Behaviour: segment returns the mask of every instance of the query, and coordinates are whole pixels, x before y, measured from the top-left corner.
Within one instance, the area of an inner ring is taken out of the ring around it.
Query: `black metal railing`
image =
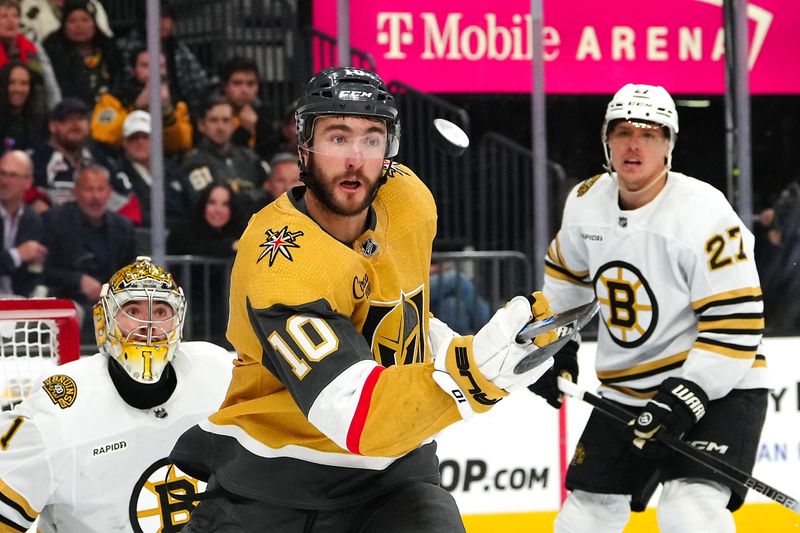
[[[338,66],[338,46],[336,38],[310,27],[305,27],[302,33],[304,46],[304,64],[306,68],[304,79],[308,79],[315,73],[325,68]],[[356,48],[351,48],[350,61],[348,66],[352,66],[369,70],[373,72],[377,71],[374,59],[371,55]]]
[[[500,249],[519,250],[533,256],[533,211],[534,207],[532,161],[533,154],[531,150],[497,133],[491,132],[483,136],[479,145],[478,166],[475,194],[480,200],[476,206],[477,216],[481,223],[476,225],[473,242],[476,248],[481,250]],[[551,209],[547,234],[552,236],[559,226],[567,185],[565,171],[557,163],[550,161],[548,165],[549,193],[548,203]]]
[[[229,58],[240,56],[251,58],[257,63],[263,83],[261,94],[269,119],[276,124],[286,107],[297,98],[307,73],[302,60],[302,45],[295,12],[292,5],[286,0],[173,0],[172,5],[176,13],[175,36],[188,46],[208,72],[212,82],[218,81],[218,70]],[[132,28],[143,28],[145,21],[144,1],[105,0],[104,4],[118,38],[124,38]]]
[[[469,149],[461,158],[455,158],[438,149],[432,141],[432,123],[435,118],[444,118],[458,125],[469,134],[471,124],[465,110],[448,102],[437,96],[421,92],[401,82],[393,81],[388,86],[397,99],[401,123],[400,152],[396,159],[413,169],[430,189],[436,199],[439,215],[438,236],[445,239],[460,241],[469,244],[472,233],[472,188],[470,180]]]

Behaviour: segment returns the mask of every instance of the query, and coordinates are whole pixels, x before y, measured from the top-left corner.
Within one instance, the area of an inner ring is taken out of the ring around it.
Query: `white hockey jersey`
[[[653,201],[633,211],[619,208],[617,182],[607,173],[588,179],[573,189],[567,199],[560,231],[550,245],[545,261],[545,292],[556,313],[589,301],[596,295],[601,305],[596,370],[602,395],[629,405],[642,405],[655,394],[661,381],[673,375],[698,383],[712,400],[725,396],[732,389],[767,387],[766,360],[757,353],[764,325],[762,295],[753,255],[754,237],[731,208],[724,196],[710,185],[679,173],[670,172],[665,187]]]
[[[178,436],[218,408],[226,393],[232,369],[232,356],[221,347],[205,342],[183,342],[172,363],[177,376],[177,387],[167,402],[153,409],[141,410],[127,405],[116,391],[108,373],[108,357],[99,354],[51,369],[42,376],[32,394],[12,411],[0,415],[0,531],[25,531],[39,515],[38,529],[43,532],[134,532],[178,531],[193,508],[191,502],[181,502],[169,497],[168,492],[190,494],[205,488],[197,480],[173,468],[168,475],[167,458]]]

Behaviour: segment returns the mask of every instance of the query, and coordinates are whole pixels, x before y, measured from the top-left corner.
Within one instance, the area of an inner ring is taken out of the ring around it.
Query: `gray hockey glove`
[[[682,378],[670,377],[662,382],[657,393],[653,399],[647,403],[634,422],[632,421],[634,436],[633,443],[646,457],[657,458],[665,454],[665,448],[657,444],[657,435],[661,430],[680,439],[697,422],[704,416],[709,401],[707,395],[700,386],[693,382]]]

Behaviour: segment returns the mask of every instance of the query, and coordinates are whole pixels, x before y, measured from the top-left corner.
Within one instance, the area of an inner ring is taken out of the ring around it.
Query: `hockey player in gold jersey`
[[[619,90],[608,105],[601,133],[609,170],[576,186],[567,197],[561,228],[545,256],[545,291],[557,312],[597,298],[602,318],[598,335],[596,369],[601,395],[638,414],[629,427],[609,421],[602,413],[593,412],[580,439],[565,480],[570,493],[555,523],[557,533],[617,533],[624,529],[632,510],[642,511],[658,483],[664,483],[657,510],[661,533],[732,533],[736,527],[731,513],[743,503],[746,489],[681,456],[670,454],[657,442],[659,431],[681,437],[749,473],[753,467],[766,410],[768,384],[765,358],[757,353],[764,325],[761,290],[753,256],[753,236],[718,190],[699,180],[671,170],[672,153],[679,128],[677,111],[670,95],[660,86],[629,84]],[[554,379],[564,369],[577,379],[576,344],[556,355],[553,370],[531,388],[555,406],[560,406],[560,395]]]
[[[540,293],[513,298],[475,337],[460,337],[429,313],[428,275],[437,214],[432,194],[411,170],[392,161],[398,150],[400,129],[394,99],[378,76],[362,69],[346,67],[325,70],[311,79],[297,107],[299,158],[304,185],[287,192],[254,216],[240,241],[231,281],[231,308],[228,337],[238,353],[232,384],[220,410],[183,435],[170,456],[183,468],[209,480],[209,497],[198,505],[185,532],[216,531],[324,532],[464,532],[454,499],[440,486],[434,438],[441,429],[476,412],[486,412],[504,396],[535,381],[550,365],[551,359],[520,375],[512,370],[522,358],[555,338],[552,332],[524,345],[515,342],[516,333],[531,319],[549,316],[549,305]]]

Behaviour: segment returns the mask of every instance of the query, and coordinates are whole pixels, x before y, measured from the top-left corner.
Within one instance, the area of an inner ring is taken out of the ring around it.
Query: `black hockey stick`
[[[693,446],[688,442],[662,431],[658,431],[655,436],[662,444],[731,481],[763,495],[793,511],[800,514],[800,505],[796,499],[705,452]],[[567,395],[584,401],[602,413],[622,423],[628,425],[635,418],[633,414],[606,399],[593,394],[580,388],[569,380],[559,377],[558,382],[559,389]]]
[[[529,323],[517,334],[516,339],[518,343],[528,342],[542,334],[556,329],[558,339],[533,352],[521,360],[514,369],[514,374],[521,374],[537,366],[542,362],[555,354],[587,324],[588,324],[598,311],[599,305],[596,299],[588,303],[576,307],[542,320]]]

